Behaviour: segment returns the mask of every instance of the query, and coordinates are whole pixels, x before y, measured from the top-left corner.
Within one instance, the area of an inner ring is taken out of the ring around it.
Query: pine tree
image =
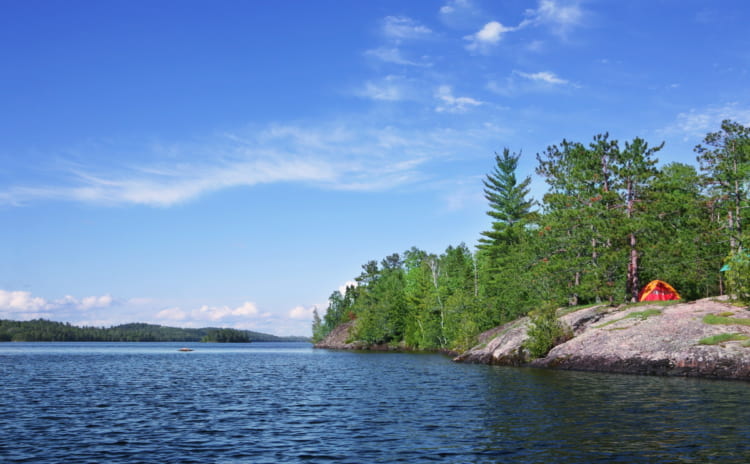
[[[495,157],[496,165],[492,173],[487,175],[484,181],[484,195],[488,202],[490,209],[487,213],[493,220],[492,225],[492,230],[481,232],[480,247],[491,247],[501,241],[513,240],[508,233],[511,228],[529,216],[533,201],[527,198],[529,193],[530,176],[526,177],[522,182],[518,183],[516,176],[517,167],[520,154],[510,154],[509,148],[504,148],[502,157],[496,153]]]
[[[490,310],[487,319],[495,323],[500,323],[523,311],[526,301],[522,294],[530,283],[524,280],[525,271],[530,266],[529,261],[534,259],[528,255],[529,248],[517,246],[529,236],[528,224],[534,218],[531,209],[534,203],[528,196],[531,179],[528,175],[519,183],[516,174],[520,154],[510,153],[509,148],[504,148],[502,156],[495,154],[495,167],[483,182],[484,186],[484,193],[490,208],[487,213],[492,219],[491,230],[482,232],[478,247],[477,264],[481,278],[479,297],[487,298],[487,304]]]
[[[729,234],[730,253],[736,253],[742,249],[743,227],[747,213],[750,175],[750,128],[728,120],[722,122],[720,131],[707,134],[702,145],[697,145],[695,149],[701,170],[705,172],[710,187],[712,187],[714,200],[719,204],[724,206],[726,217],[727,230]]]

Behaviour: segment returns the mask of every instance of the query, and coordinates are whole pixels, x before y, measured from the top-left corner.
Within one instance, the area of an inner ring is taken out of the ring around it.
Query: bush
[[[728,268],[725,273],[729,295],[734,299],[738,300],[745,303],[750,302],[750,257],[747,252],[742,251],[730,254],[725,261]]]
[[[572,338],[572,334],[570,330],[562,325],[556,316],[556,312],[553,308],[549,308],[532,313],[530,317],[531,319],[529,328],[527,333],[529,337],[523,345],[529,352],[532,358],[540,358],[546,356],[549,351],[555,346]]]

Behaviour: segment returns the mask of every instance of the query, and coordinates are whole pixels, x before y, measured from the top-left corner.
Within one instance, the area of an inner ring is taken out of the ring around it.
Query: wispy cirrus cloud
[[[426,26],[411,18],[404,16],[388,16],[383,20],[382,27],[382,31],[386,38],[397,41],[404,40],[426,39],[433,35],[433,31]]]
[[[462,113],[468,111],[470,108],[479,106],[483,104],[483,102],[470,97],[460,97],[454,96],[452,87],[446,85],[442,85],[436,90],[435,97],[438,99],[439,103],[436,107],[436,111],[439,112]]]
[[[514,73],[522,77],[530,80],[534,82],[539,82],[554,85],[565,85],[570,82],[559,77],[555,74],[551,72],[545,71],[538,72],[534,73],[527,73],[519,71],[515,71]]]
[[[401,49],[397,47],[381,47],[365,51],[365,56],[373,57],[374,58],[385,63],[389,63],[403,66],[422,67],[431,67],[432,63],[425,57],[421,57],[417,59],[411,59],[406,57]]]
[[[439,8],[439,17],[441,21],[449,27],[458,28],[464,28],[473,25],[482,18],[483,13],[480,7],[471,0],[448,0]]]
[[[388,101],[392,102],[408,100],[416,98],[417,91],[409,80],[402,76],[394,75],[389,75],[379,79],[366,81],[363,86],[354,92],[356,96],[378,101]]]
[[[495,80],[488,82],[487,88],[491,91],[498,94],[506,96],[515,96],[528,93],[537,92],[545,92],[560,91],[561,89],[576,88],[576,85],[552,72],[548,71],[542,71],[531,73],[515,70],[503,81],[497,81]]]
[[[122,146],[99,143],[93,151],[79,154],[76,161],[54,172],[54,177],[45,172],[43,180],[28,175],[24,181],[0,190],[0,205],[19,207],[41,201],[61,201],[93,204],[101,206],[136,205],[167,207],[191,201],[208,194],[235,188],[251,188],[258,185],[285,182],[301,184],[327,190],[379,191],[425,182],[431,176],[429,167],[441,162],[442,158],[462,149],[469,139],[460,131],[437,128],[427,131],[406,127],[398,128],[353,118],[349,121],[300,124],[273,124],[263,128],[251,128],[212,135],[198,141],[159,143],[130,144],[127,150],[138,150],[137,162],[120,165],[110,161],[105,165],[100,161],[117,159]],[[450,86],[441,86],[434,95],[426,95],[424,99],[438,99],[437,112],[461,113],[484,104],[479,100],[464,96],[455,96]]]
[[[674,123],[663,129],[659,132],[666,134],[682,134],[685,140],[693,139],[704,136],[708,133],[719,129],[723,120],[731,120],[744,125],[750,125],[750,107],[743,106],[736,102],[730,102],[723,105],[711,106],[699,109],[694,108],[677,114]]]
[[[585,16],[580,0],[540,0],[536,9],[527,10],[526,14],[534,24],[543,25],[551,28],[552,31],[558,35],[565,36],[570,30],[583,24]]]

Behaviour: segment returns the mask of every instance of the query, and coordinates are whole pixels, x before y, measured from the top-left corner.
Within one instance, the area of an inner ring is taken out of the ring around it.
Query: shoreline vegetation
[[[750,300],[750,256],[742,246],[748,241],[747,225],[750,214],[750,128],[728,120],[694,149],[699,168],[676,161],[659,167],[656,155],[665,145],[651,146],[639,137],[623,144],[605,134],[597,134],[589,144],[565,140],[536,155],[536,174],[546,182],[548,190],[539,201],[529,197],[531,178],[518,179],[516,175],[520,155],[507,149],[496,155],[494,169],[482,180],[490,220],[489,229],[481,233],[475,251],[462,244],[448,247],[441,255],[416,248],[365,263],[355,283],[332,293],[323,318],[315,311],[312,325],[313,341],[317,347],[468,353],[489,342],[486,334],[520,329],[525,341],[514,349],[524,353],[522,364],[540,365],[557,348],[581,337],[580,328],[563,323],[567,314],[583,314],[580,308],[597,307],[601,313],[622,312],[620,319],[602,320],[592,330],[610,334],[628,334],[630,325],[657,326],[677,307],[637,304],[638,294],[645,283],[658,279],[668,282],[679,291],[689,308],[728,304],[711,298],[729,295],[733,307],[716,308],[698,318],[701,325],[716,328],[701,318],[717,319],[734,308],[739,312]],[[745,326],[739,319],[731,320],[727,336],[713,330],[694,330],[703,334],[694,343],[709,350],[742,344]],[[691,337],[663,326],[667,344]],[[611,360],[598,364],[602,370],[629,371],[617,367],[615,352]],[[561,359],[544,367],[587,368]],[[733,348],[731,362],[745,363],[744,353]],[[706,375],[701,368],[689,372]],[[670,369],[651,369],[665,374]]]
[[[281,342],[310,342],[308,337],[283,337],[251,331],[223,328],[179,328],[141,323],[124,324],[107,328],[91,327],[79,327],[66,323],[37,319],[29,321],[0,320],[0,342],[143,342],[197,342],[220,343]]]

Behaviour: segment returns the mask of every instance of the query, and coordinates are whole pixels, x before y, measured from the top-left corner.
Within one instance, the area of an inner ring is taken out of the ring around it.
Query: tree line
[[[27,321],[0,320],[0,342],[74,341],[85,342],[221,342],[232,343],[265,342],[276,341],[309,341],[303,337],[278,337],[273,335],[250,331],[224,328],[179,328],[141,323],[133,323],[120,325],[107,328],[74,326],[69,323],[57,322],[41,319]]]
[[[539,201],[529,198],[530,177],[517,179],[518,154],[506,149],[495,155],[495,166],[483,181],[491,227],[481,233],[475,251],[463,244],[449,247],[439,255],[415,248],[365,263],[355,285],[331,294],[324,318],[314,312],[313,341],[321,340],[338,325],[353,320],[353,338],[372,344],[387,344],[422,350],[461,350],[472,346],[478,333],[537,310],[595,303],[617,304],[636,301],[640,288],[654,278],[670,282],[687,300],[727,293],[746,302],[750,297],[750,256],[742,249],[749,236],[745,228],[749,215],[748,194],[750,187],[750,128],[725,120],[718,131],[709,133],[695,149],[699,168],[678,161],[659,167],[657,154],[665,144],[651,146],[639,137],[623,144],[600,133],[587,143],[564,140],[536,155],[536,174],[545,180],[548,190]]]

